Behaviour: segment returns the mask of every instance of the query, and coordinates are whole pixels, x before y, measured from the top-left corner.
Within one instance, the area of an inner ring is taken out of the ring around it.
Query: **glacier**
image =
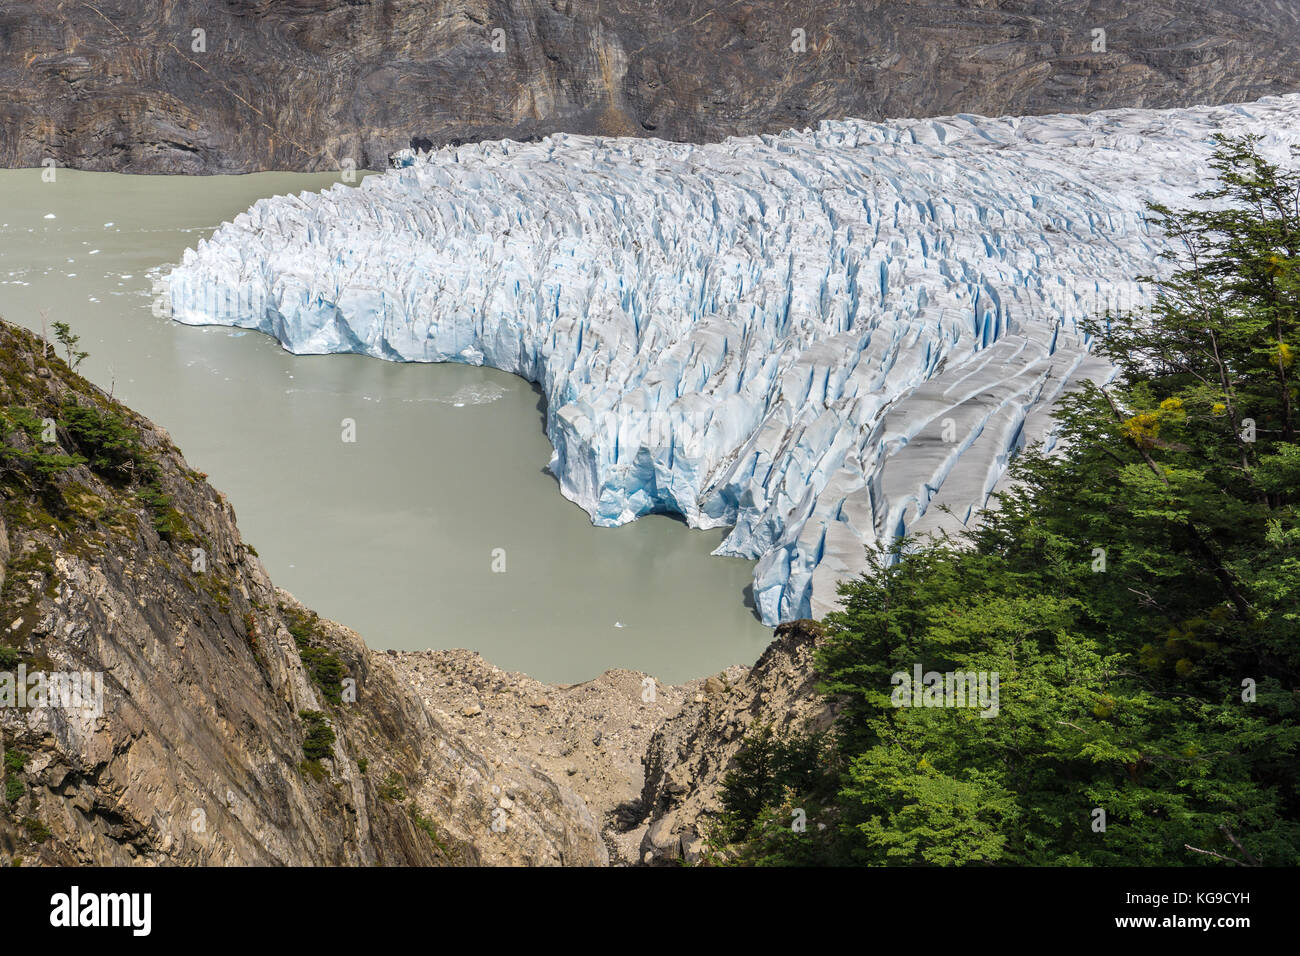
[[[1146,222],[1147,201],[1187,206],[1212,181],[1208,161],[1214,134],[1258,133],[1264,153],[1280,161],[1300,139],[1300,94],[1231,106],[992,119],[972,115],[880,122],[828,121],[810,129],[696,145],[644,139],[554,135],[537,142],[488,142],[399,157],[397,168],[321,192],[263,199],[188,251],[164,279],[175,320],[261,330],[295,353],[356,352],[395,361],[484,363],[536,382],[545,394],[553,471],[564,494],[604,527],[652,513],[677,513],[695,528],[731,527],[717,553],[756,559],[753,598],[765,623],[821,614],[836,604],[836,582],[862,570],[868,545],[969,523],[998,487],[1010,456],[1029,442],[1051,443],[1053,402],[1086,379],[1105,380],[1112,371],[1091,353],[1079,322],[1096,312],[1140,306],[1146,293],[1133,277],[1160,272],[1165,240]]]

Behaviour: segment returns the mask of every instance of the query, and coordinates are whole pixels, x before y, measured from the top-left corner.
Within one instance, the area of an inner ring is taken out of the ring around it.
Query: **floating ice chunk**
[[[546,425],[560,488],[600,525],[617,525],[654,512],[678,512],[693,528],[732,527],[717,553],[756,559],[753,600],[767,623],[824,612],[835,603],[835,582],[863,569],[866,545],[970,522],[997,487],[1011,454],[1030,441],[1051,440],[1050,406],[1078,382],[1112,373],[1088,352],[1079,322],[1098,311],[1142,304],[1134,277],[1159,269],[1165,242],[1146,222],[1147,201],[1187,206],[1213,179],[1208,163],[1214,134],[1262,133],[1265,153],[1280,162],[1300,139],[1300,94],[1229,107],[992,119],[968,115],[920,120],[826,122],[812,130],[697,144],[556,134],[534,143],[493,142],[400,156],[399,167],[350,186],[262,200],[189,250],[167,279],[173,314],[180,322],[262,330],[296,353],[356,352],[394,360],[488,364],[538,382],[548,401]]]

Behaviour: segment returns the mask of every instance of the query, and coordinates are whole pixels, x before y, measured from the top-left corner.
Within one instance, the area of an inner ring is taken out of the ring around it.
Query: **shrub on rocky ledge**
[[[298,715],[304,722],[306,730],[303,746],[304,755],[310,761],[315,761],[332,756],[336,735],[329,723],[327,715],[319,711],[305,710]]]
[[[329,649],[319,646],[321,636],[318,617],[314,614],[303,612],[283,604],[280,609],[299,650],[300,657],[310,676],[327,702],[336,706],[342,704],[342,682],[349,672],[339,657]]]

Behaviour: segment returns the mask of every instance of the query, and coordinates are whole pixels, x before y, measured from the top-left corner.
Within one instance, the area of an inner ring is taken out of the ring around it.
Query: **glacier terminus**
[[[186,253],[166,279],[173,317],[182,323],[231,325],[266,332],[294,353],[356,352],[395,361],[484,363],[538,383],[547,400],[546,427],[562,492],[604,527],[652,513],[679,513],[693,528],[732,527],[718,552],[757,560],[753,596],[765,623],[821,614],[836,604],[836,582],[864,568],[866,548],[901,535],[961,527],[988,503],[1016,449],[1051,438],[1053,400],[1086,379],[1106,380],[1111,370],[1090,352],[1080,321],[1105,309],[1137,307],[1148,293],[1134,278],[1159,273],[1167,240],[1148,223],[1148,201],[1187,206],[1212,182],[1208,161],[1215,134],[1259,134],[1263,153],[1281,161],[1300,140],[1300,94],[1233,106],[994,119],[968,115],[919,120],[823,122],[818,128],[697,145],[644,139],[554,135],[537,142],[488,142],[399,157],[400,166],[351,186],[261,200]]]

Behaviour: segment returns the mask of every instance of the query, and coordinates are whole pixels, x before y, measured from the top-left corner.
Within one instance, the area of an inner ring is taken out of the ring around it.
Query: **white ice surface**
[[[487,142],[407,158],[408,165],[350,186],[262,200],[186,254],[167,282],[176,320],[261,329],[295,353],[359,352],[392,360],[489,364],[539,383],[548,400],[547,427],[562,492],[608,527],[657,511],[680,513],[693,527],[735,526],[718,552],[757,559],[753,596],[766,623],[823,612],[835,603],[835,582],[863,568],[865,545],[970,520],[997,484],[1012,451],[1050,434],[1050,402],[1082,378],[1110,374],[1087,350],[1077,323],[1095,311],[1142,302],[1134,277],[1159,271],[1164,240],[1144,223],[1146,200],[1185,205],[1212,181],[1207,163],[1214,133],[1261,133],[1265,151],[1279,160],[1300,137],[1300,94],[1229,107],[991,119],[971,115],[880,123],[837,121],[809,130],[692,146],[654,140],[555,135],[537,143]]]

